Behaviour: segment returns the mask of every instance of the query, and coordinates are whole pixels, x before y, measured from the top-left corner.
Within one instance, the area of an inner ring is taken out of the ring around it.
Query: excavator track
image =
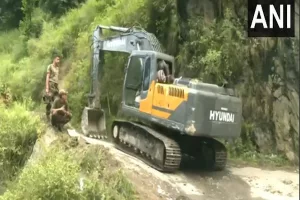
[[[120,120],[113,121],[112,132],[114,132],[114,126],[118,126],[118,134],[113,134],[113,142],[116,148],[124,152],[125,153],[137,158],[151,167],[163,172],[173,172],[177,170],[181,167],[182,155],[187,153],[187,156],[191,157],[196,168],[200,168],[204,167],[209,170],[218,171],[224,170],[227,163],[227,154],[226,147],[220,142],[214,139],[208,139],[189,137],[190,141],[185,141],[180,137],[176,138],[171,138],[147,126],[143,125],[138,122],[132,122]],[[107,135],[96,133],[87,135],[88,137],[101,140],[108,140]],[[181,147],[180,142],[190,145],[187,147],[195,149],[191,152],[185,152],[185,145]],[[155,153],[160,155],[160,159],[155,159]]]
[[[181,151],[185,156],[186,154],[187,162],[182,164],[187,167],[198,168],[204,168],[210,171],[218,171],[222,170],[226,167],[227,161],[227,154],[226,147],[222,143],[217,140],[212,138],[190,137],[179,137],[175,140],[178,141],[181,146]]]
[[[113,123],[113,137],[114,143],[116,147],[126,153],[138,158],[150,166],[160,171],[165,172],[173,172],[179,169],[181,161],[181,150],[177,142],[174,140],[161,134],[154,130],[146,126],[137,123],[117,120]],[[114,130],[115,126],[119,130]],[[114,132],[114,131],[118,131],[118,133]]]
[[[226,147],[221,143],[217,141],[215,141],[213,142],[214,156],[215,160],[213,166],[212,165],[213,170],[219,171],[223,170],[226,166],[227,162],[227,154]]]

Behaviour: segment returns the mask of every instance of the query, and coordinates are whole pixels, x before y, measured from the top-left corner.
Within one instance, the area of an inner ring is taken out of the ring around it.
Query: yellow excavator
[[[232,89],[187,78],[174,78],[175,68],[174,57],[163,53],[159,42],[154,35],[138,27],[127,28],[112,26],[106,26],[98,25],[94,31],[93,38],[91,72],[92,84],[89,96],[88,106],[83,109],[81,125],[83,134],[89,137],[101,139],[107,136],[106,129],[105,113],[100,104],[100,79],[104,64],[104,51],[129,53],[129,57],[125,72],[121,108],[124,115],[138,119],[137,121],[114,120],[111,129],[112,136],[115,147],[138,158],[159,171],[172,172],[180,168],[181,162],[184,156],[195,159],[209,168],[215,170],[222,170],[226,167],[227,153],[225,145],[218,139],[232,139],[240,136],[241,129],[242,107],[241,99],[237,97]],[[163,70],[166,80],[162,83],[158,81],[157,70]],[[104,37],[103,29],[119,33],[108,37]]]

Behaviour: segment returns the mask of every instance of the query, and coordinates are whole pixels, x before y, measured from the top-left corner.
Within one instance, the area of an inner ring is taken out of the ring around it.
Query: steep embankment
[[[72,199],[76,200],[103,199],[112,199],[129,200],[139,199],[138,195],[134,190],[132,185],[124,175],[118,163],[108,154],[106,150],[101,147],[81,145],[75,140],[70,139],[68,136],[56,133],[49,127],[46,132],[42,135],[36,143],[31,156],[24,168],[20,170],[17,177],[13,177],[11,182],[6,189],[5,193],[0,198],[1,200],[22,199],[34,200],[43,199]]]

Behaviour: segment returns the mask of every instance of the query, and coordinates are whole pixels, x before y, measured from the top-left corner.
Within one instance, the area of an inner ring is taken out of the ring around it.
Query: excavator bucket
[[[97,138],[105,138],[107,137],[106,128],[106,123],[105,114],[104,110],[100,109],[85,107],[83,111],[82,116],[81,127],[84,135]]]

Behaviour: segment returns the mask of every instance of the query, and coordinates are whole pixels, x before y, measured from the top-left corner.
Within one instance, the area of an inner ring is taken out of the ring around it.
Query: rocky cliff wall
[[[292,162],[299,163],[299,63],[299,1],[296,2],[296,38],[291,39],[289,38],[276,38],[248,39],[248,44],[249,52],[247,56],[247,62],[249,66],[244,68],[242,73],[235,84],[237,90],[243,98],[243,110],[244,122],[251,127],[249,138],[254,144],[259,152],[271,154],[280,154],[284,155]],[[219,2],[214,0],[187,0],[189,1],[178,0],[178,6],[179,18],[181,22],[180,34],[184,36],[186,32],[190,31],[190,27],[186,25],[188,21],[197,18],[202,18],[208,22],[215,20],[222,20],[222,16],[226,8],[230,8],[236,17],[241,18],[241,22],[245,21],[247,11],[246,6],[247,1],[236,0]]]

